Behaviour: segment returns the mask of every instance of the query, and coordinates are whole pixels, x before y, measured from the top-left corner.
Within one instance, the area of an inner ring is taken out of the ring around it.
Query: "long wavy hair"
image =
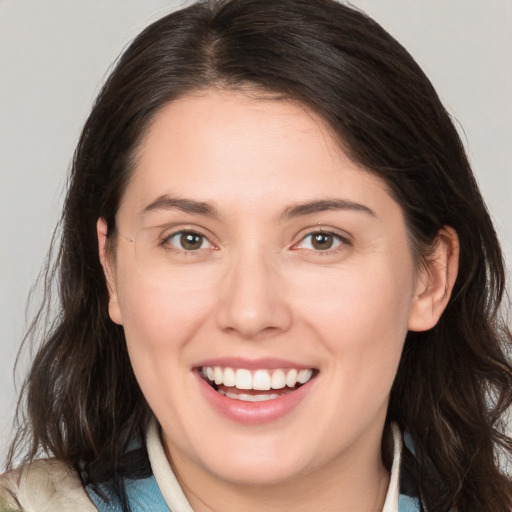
[[[109,236],[116,232],[115,215],[134,166],[136,151],[151,120],[162,107],[185,94],[210,87],[258,91],[299,102],[316,111],[327,123],[351,159],[384,179],[405,213],[410,242],[419,262],[429,253],[440,227],[452,226],[461,240],[459,272],[452,297],[438,324],[428,332],[408,333],[390,400],[388,418],[410,434],[415,450],[413,465],[424,501],[430,511],[509,512],[512,508],[512,482],[503,463],[512,452],[511,439],[505,434],[504,414],[512,402],[512,369],[507,355],[512,346],[512,336],[499,311],[505,292],[505,270],[497,237],[457,132],[428,79],[406,50],[377,23],[359,11],[331,0],[213,0],[200,2],[166,16],[145,29],[122,55],[99,95],[84,128],[75,153],[59,230],[60,240],[54,265],[49,261],[45,271],[46,291],[56,282],[60,309],[40,339],[41,312],[33,323],[27,338],[41,340],[18,405],[17,435],[9,453],[8,466],[16,460],[30,461],[41,453],[53,455],[78,469],[85,485],[113,481],[116,495],[123,497],[122,476],[136,469],[125,456],[129,442],[143,437],[151,413],[137,383],[129,361],[123,330],[108,318],[108,290],[98,256],[96,222],[100,216],[107,220]]]

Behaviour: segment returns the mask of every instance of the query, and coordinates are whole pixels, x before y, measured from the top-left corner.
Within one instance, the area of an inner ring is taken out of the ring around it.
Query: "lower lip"
[[[244,424],[257,425],[271,422],[285,416],[301,402],[306,396],[311,388],[315,377],[297,389],[279,397],[269,400],[257,402],[250,402],[229,398],[219,393],[214,389],[197,373],[196,374],[200,388],[207,401],[213,406],[213,408],[229,419],[236,422]]]

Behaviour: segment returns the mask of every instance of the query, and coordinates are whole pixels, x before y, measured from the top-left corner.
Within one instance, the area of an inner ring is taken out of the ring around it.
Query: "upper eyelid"
[[[211,249],[217,247],[215,243],[212,242],[209,238],[202,234],[192,231],[182,230],[180,231],[172,232],[167,236],[162,239],[162,242],[170,245],[174,251],[184,253],[198,253],[205,250]],[[206,241],[209,245],[209,247],[205,248],[191,249],[187,249],[175,246],[170,244],[169,241],[175,237],[184,233],[191,233],[199,236],[203,238],[203,242]]]
[[[305,254],[312,254],[325,256],[334,255],[342,251],[346,250],[353,245],[352,239],[348,234],[344,235],[332,228],[319,228],[311,229],[297,237],[295,242],[294,242],[288,246],[289,250],[296,251],[305,251]],[[340,243],[334,247],[322,250],[311,248],[304,248],[300,247],[306,238],[317,233],[329,234],[337,238]]]
[[[158,236],[159,239],[169,238],[177,234],[187,232],[194,233],[204,237],[213,244],[218,245],[223,245],[223,240],[218,236],[206,228],[192,224],[185,224],[176,222],[157,226],[149,227],[149,229],[157,229],[161,232]],[[346,231],[330,226],[309,226],[311,227],[300,229],[293,238],[294,241],[289,245],[293,246],[296,245],[306,237],[316,233],[330,234],[347,243],[353,243],[353,236]]]
[[[216,242],[212,241],[211,237],[203,233],[198,230],[186,229],[181,229],[173,231],[166,235],[161,235],[160,238],[162,242],[168,241],[181,234],[188,233],[197,235],[204,238],[210,245],[217,247],[218,244]],[[181,249],[178,247],[173,247],[177,250],[185,252],[196,252],[199,250],[193,250],[195,251],[185,249]]]
[[[291,247],[296,247],[303,243],[305,239],[306,239],[312,235],[319,233],[330,235],[331,235],[340,242],[341,245],[349,243],[346,239],[341,236],[340,236],[335,233],[322,231],[323,232],[317,231],[319,232],[312,232],[304,236],[297,242],[292,244]],[[310,249],[308,250],[313,250],[316,252],[327,252],[336,250],[339,247],[335,246],[337,247],[327,249],[322,251],[322,250]]]
[[[207,229],[202,227],[191,225],[185,225],[176,223],[176,225],[171,225],[155,226],[154,229],[159,229],[160,233],[158,237],[162,239],[166,238],[166,239],[176,235],[180,233],[193,233],[204,237],[214,244],[216,239],[218,242],[218,237],[211,232]]]
[[[308,236],[318,233],[329,234],[334,236],[348,243],[351,243],[353,239],[351,235],[343,230],[339,230],[335,228],[331,227],[316,227],[312,228],[309,228],[302,230],[296,235],[295,240],[298,240],[291,245],[295,245],[297,244]]]

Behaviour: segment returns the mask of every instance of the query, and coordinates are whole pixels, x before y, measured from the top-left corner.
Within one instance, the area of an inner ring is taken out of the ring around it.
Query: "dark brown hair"
[[[512,370],[506,354],[512,346],[511,333],[498,313],[505,290],[504,265],[496,234],[456,131],[431,84],[407,51],[375,22],[358,11],[331,0],[225,0],[201,2],[160,19],[141,33],[120,59],[100,93],[85,126],[75,153],[61,225],[61,242],[55,268],[47,266],[47,284],[58,277],[60,309],[35,358],[19,406],[19,429],[9,459],[22,452],[28,461],[42,451],[70,463],[81,472],[84,483],[117,482],[116,492],[122,496],[121,478],[130,464],[123,458],[129,441],[143,438],[150,412],[131,369],[122,328],[109,321],[108,292],[98,257],[96,223],[99,216],[106,219],[110,235],[115,232],[115,214],[132,170],[137,147],[155,113],[169,102],[192,91],[212,87],[235,89],[245,88],[298,101],[314,110],[327,122],[353,160],[382,177],[405,212],[411,243],[420,259],[427,254],[443,225],[455,228],[460,240],[460,268],[452,297],[438,324],[428,332],[408,334],[390,400],[388,421],[394,421],[412,437],[416,455],[412,463],[421,488],[422,496],[430,511],[445,511],[454,505],[459,511],[508,512],[512,507],[512,482],[499,462],[512,453],[511,440],[504,434],[503,414],[512,403]],[[37,332],[37,320],[32,327],[32,335]]]

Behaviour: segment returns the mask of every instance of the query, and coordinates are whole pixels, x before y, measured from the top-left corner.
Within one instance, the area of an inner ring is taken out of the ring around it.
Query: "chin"
[[[237,486],[249,487],[253,486],[264,487],[280,486],[301,477],[302,472],[298,471],[297,466],[293,467],[285,466],[279,463],[274,459],[266,462],[260,461],[256,462],[252,461],[241,463],[234,463],[221,467],[210,468],[210,471],[219,479]]]
[[[298,443],[294,443],[293,447],[282,441],[277,445],[263,446],[261,441],[252,443],[248,438],[244,443],[240,441],[220,448],[216,453],[208,453],[201,463],[204,469],[214,477],[234,485],[245,486],[275,486],[293,481],[312,470],[314,465],[313,457],[308,457],[301,445],[301,454],[293,449],[298,447]],[[252,445],[251,449],[247,449],[247,445]],[[219,458],[219,453],[225,455]]]

